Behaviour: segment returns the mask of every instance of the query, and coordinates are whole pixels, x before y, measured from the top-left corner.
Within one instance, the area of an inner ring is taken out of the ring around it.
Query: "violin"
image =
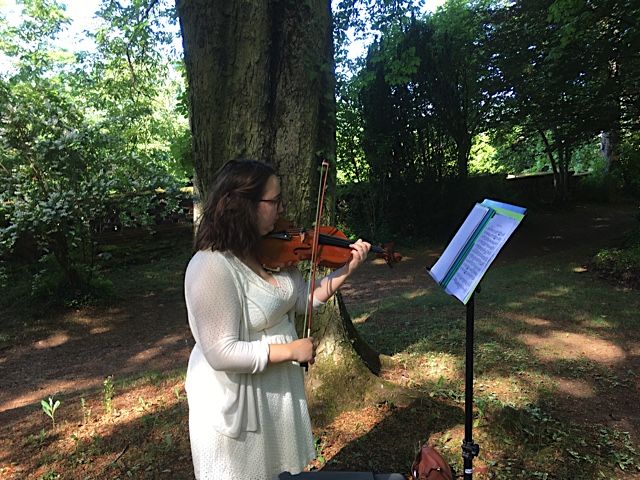
[[[350,244],[355,243],[341,231],[333,226],[320,226],[317,233],[314,229],[295,228],[289,221],[282,219],[277,222],[272,232],[263,237],[258,257],[261,264],[269,269],[276,269],[296,264],[300,261],[311,259],[314,235],[318,234],[318,249],[316,253],[316,261],[317,265],[328,268],[339,268],[351,259],[351,249]],[[384,258],[390,267],[395,263],[401,260],[402,256],[398,253],[393,251],[393,244],[389,243],[381,246],[372,246],[370,251],[380,258]]]

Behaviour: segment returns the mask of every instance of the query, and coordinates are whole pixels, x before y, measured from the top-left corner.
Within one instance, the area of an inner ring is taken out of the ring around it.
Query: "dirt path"
[[[165,371],[187,365],[191,339],[186,323],[184,308],[177,297],[166,303],[154,296],[150,296],[132,299],[128,305],[105,310],[83,309],[67,314],[63,327],[51,332],[46,336],[0,352],[0,424],[4,424],[21,407],[37,404],[42,398],[100,387],[107,376],[112,375],[118,379],[149,371]]]
[[[160,297],[154,294],[133,298],[117,307],[104,310],[94,309],[81,309],[66,315],[59,328],[44,336],[28,339],[20,344],[0,351],[0,425],[8,429],[41,400],[50,395],[63,395],[100,387],[108,374],[120,379],[138,373],[185,368],[192,343],[187,324],[180,285]],[[542,256],[562,249],[574,255],[584,256],[621,239],[622,235],[636,223],[637,206],[618,206],[613,212],[608,207],[578,206],[573,211],[560,214],[530,213],[505,252],[498,257],[497,262],[506,262],[517,256]],[[429,281],[424,268],[434,263],[439,251],[403,251],[405,258],[396,268],[391,282],[387,272],[373,264],[364,267],[342,290],[347,304],[373,302],[389,294],[426,285]]]

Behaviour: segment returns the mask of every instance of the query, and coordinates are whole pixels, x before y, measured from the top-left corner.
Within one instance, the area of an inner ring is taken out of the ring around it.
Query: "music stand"
[[[480,290],[479,284],[475,291],[470,298],[466,305],[466,337],[465,360],[465,434],[462,446],[464,480],[471,480],[473,472],[473,458],[479,454],[479,445],[474,443],[472,435],[473,417],[473,366],[474,344],[474,316],[475,296]]]
[[[525,208],[489,199],[485,199],[482,203],[476,203],[451,240],[438,260],[428,272],[431,276],[446,292],[461,301],[466,307],[465,389],[465,435],[462,446],[462,452],[464,468],[464,480],[471,480],[473,472],[472,459],[479,454],[479,446],[473,442],[472,432],[473,418],[473,373],[475,296],[480,290],[480,282],[491,264],[524,217],[526,212]]]

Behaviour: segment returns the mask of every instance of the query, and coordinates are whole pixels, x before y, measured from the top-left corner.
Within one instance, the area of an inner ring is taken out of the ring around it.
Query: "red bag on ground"
[[[454,480],[454,475],[452,469],[437,451],[427,445],[423,445],[419,452],[417,453],[416,458],[413,463],[411,472],[413,480]]]

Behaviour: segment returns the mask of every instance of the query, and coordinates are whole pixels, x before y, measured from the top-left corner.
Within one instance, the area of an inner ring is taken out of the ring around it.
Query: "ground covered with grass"
[[[474,440],[480,447],[474,479],[640,478],[640,333],[640,290],[596,273],[592,264],[595,252],[623,245],[626,232],[637,226],[637,205],[582,205],[563,212],[531,211],[484,279],[476,299],[475,354]],[[68,309],[47,317],[5,310],[0,325],[0,479],[192,478],[188,438],[184,374],[191,343],[182,297],[182,274],[190,253],[190,234],[186,229],[138,239],[133,257],[130,238],[121,250],[112,238],[109,277],[114,283],[114,297],[109,305]],[[408,473],[419,443],[430,441],[460,473],[462,464],[460,447],[464,432],[464,373],[465,307],[437,289],[426,273],[442,249],[441,243],[402,248],[405,259],[392,270],[376,259],[366,264],[342,291],[359,333],[386,358],[374,402],[338,413],[314,429],[318,457],[311,469]]]

